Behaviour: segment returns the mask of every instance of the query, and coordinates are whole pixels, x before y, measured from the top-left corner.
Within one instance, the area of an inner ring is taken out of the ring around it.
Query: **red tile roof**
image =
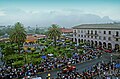
[[[27,35],[26,43],[27,42],[35,42],[40,38],[46,38],[46,35]]]
[[[26,42],[33,42],[37,41],[37,38],[33,36],[29,36],[31,35],[27,36]]]
[[[64,28],[60,28],[61,32],[64,33],[72,33],[73,31],[73,29]]]

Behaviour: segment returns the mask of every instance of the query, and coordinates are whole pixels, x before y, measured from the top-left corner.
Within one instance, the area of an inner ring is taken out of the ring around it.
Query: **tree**
[[[57,36],[58,37],[60,37],[61,33],[60,29],[59,29],[58,25],[54,24],[51,24],[53,25],[49,28],[48,32],[48,36],[51,38],[53,38],[55,46],[56,47]]]
[[[2,54],[6,55],[4,56],[10,55],[14,53],[14,45],[12,44],[7,43],[2,50]]]
[[[35,29],[35,34],[40,34],[39,28],[37,26]]]
[[[6,32],[2,29],[0,29],[0,36],[4,35],[5,33]]]
[[[13,26],[9,25],[5,28],[5,32],[8,34],[9,34],[12,27]]]
[[[9,39],[10,37],[10,41],[17,44],[18,48],[18,53],[20,53],[20,46],[23,45],[24,41],[25,43],[26,37],[26,32],[23,25],[19,22],[17,22],[12,28],[10,34]]]

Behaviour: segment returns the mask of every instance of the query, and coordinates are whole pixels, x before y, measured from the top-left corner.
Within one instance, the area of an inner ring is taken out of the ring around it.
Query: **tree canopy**
[[[57,36],[58,37],[60,37],[61,33],[59,26],[56,24],[52,24],[52,25],[48,30],[48,35],[49,37],[54,39],[54,43],[56,47]]]
[[[18,50],[20,54],[20,45],[21,45],[25,42],[26,38],[26,32],[24,28],[23,24],[22,24],[19,22],[17,22],[12,28],[10,32],[10,36],[9,37],[11,42],[16,43],[17,43],[18,46]]]

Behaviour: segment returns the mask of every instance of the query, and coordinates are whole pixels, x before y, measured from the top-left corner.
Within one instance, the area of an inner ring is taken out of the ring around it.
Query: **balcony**
[[[114,38],[116,38],[120,39],[120,36],[116,35],[113,35]]]
[[[98,34],[94,34],[88,33],[90,34],[86,33],[86,35],[91,36],[98,36]]]

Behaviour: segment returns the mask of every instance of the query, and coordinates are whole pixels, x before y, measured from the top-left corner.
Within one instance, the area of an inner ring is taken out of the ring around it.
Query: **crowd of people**
[[[118,79],[118,74],[116,74],[120,71],[119,70],[116,66],[115,68],[115,64],[118,64],[118,62],[111,63],[111,62],[107,63],[103,62],[100,62],[86,69],[82,72],[81,73],[77,71],[70,72],[66,74],[63,74],[60,72],[57,73],[57,78],[55,79],[97,79],[97,78],[101,79],[105,79],[110,75],[108,74],[112,74],[117,77],[115,78]]]
[[[49,58],[43,59],[45,60],[41,62],[41,64],[34,65],[31,63],[26,64],[23,66],[19,68],[16,68],[9,66],[6,65],[2,67],[0,67],[0,79],[6,79],[19,78],[23,78],[25,76],[33,76],[40,72],[40,73],[43,72],[49,71],[55,69],[60,69],[69,64],[69,65],[72,64],[80,63],[85,62],[89,60],[90,60],[100,57],[102,53],[97,51],[89,50],[90,51],[86,51],[88,52],[82,55],[78,54],[79,53],[74,53],[72,57],[70,58],[65,57],[61,58],[57,58],[51,57],[53,58]]]

